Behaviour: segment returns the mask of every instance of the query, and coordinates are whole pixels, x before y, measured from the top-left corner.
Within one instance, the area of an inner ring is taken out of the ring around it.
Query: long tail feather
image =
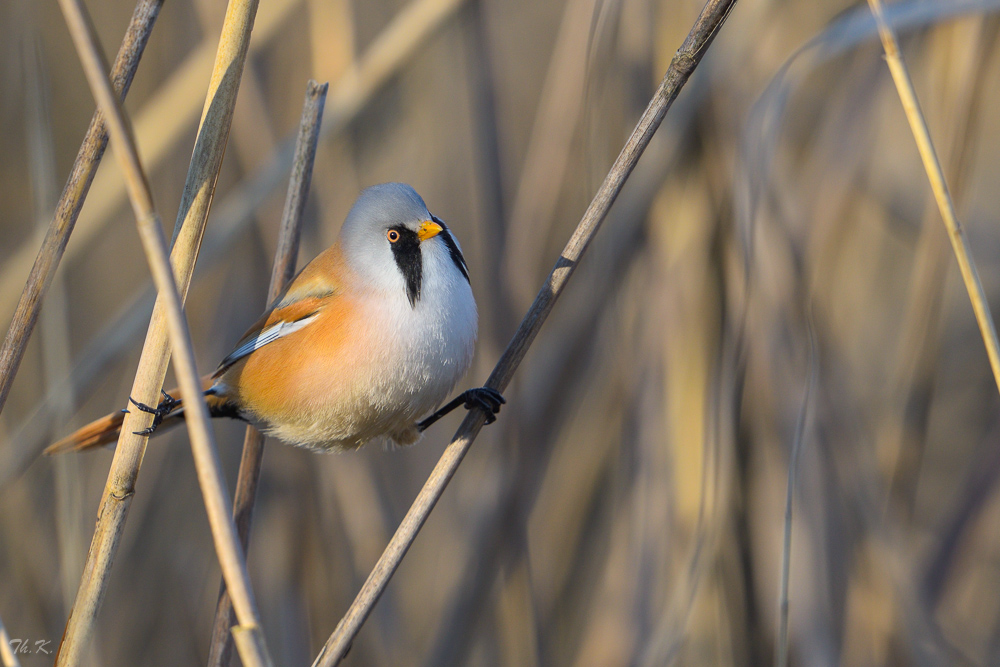
[[[94,421],[46,448],[43,453],[48,456],[65,452],[82,450],[103,445],[117,440],[124,417],[123,412],[116,412]]]
[[[43,453],[48,456],[67,452],[87,450],[111,443],[117,442],[124,419],[124,413],[119,411],[105,416],[94,421],[46,448]],[[158,435],[179,425],[183,422],[183,407],[179,405],[175,410],[165,417],[152,435]]]
[[[53,455],[67,452],[87,450],[118,441],[124,417],[123,412],[116,412],[98,419],[51,445],[43,451],[45,455]],[[183,403],[181,401],[162,421],[153,434],[155,436],[183,423],[184,417]],[[228,408],[225,398],[211,394],[206,397],[211,416],[236,416],[234,411]],[[202,379],[207,388],[211,383],[211,378],[207,377]],[[178,396],[178,389],[167,393]]]

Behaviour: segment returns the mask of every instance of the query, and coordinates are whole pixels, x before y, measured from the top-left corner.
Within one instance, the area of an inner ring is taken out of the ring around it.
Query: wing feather
[[[303,328],[318,317],[318,310],[314,312],[300,319],[291,321],[279,321],[242,340],[237,346],[220,364],[217,374],[231,366],[238,361],[264,346]]]
[[[234,364],[266,345],[298,331],[311,323],[340,290],[339,281],[334,279],[343,269],[339,246],[335,245],[319,255],[302,270],[255,324],[251,326],[236,345],[234,350],[224,358],[212,377],[217,379]]]

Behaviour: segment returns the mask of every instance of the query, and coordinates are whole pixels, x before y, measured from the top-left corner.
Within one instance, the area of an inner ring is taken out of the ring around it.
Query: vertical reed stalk
[[[326,95],[329,85],[309,80],[297,138],[295,157],[284,208],[267,299],[268,306],[277,298],[294,276],[297,258],[302,219],[308,196]],[[234,499],[233,516],[244,553],[248,550],[253,510],[263,457],[264,436],[254,426],[247,426]],[[208,666],[219,667],[229,664],[232,644],[229,640],[229,628],[232,624],[233,614],[232,602],[223,582],[221,586],[210,645]]]

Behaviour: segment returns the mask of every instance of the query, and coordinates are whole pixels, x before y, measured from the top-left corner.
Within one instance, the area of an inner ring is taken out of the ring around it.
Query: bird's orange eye
[[[387,238],[391,243],[395,243],[399,240],[400,236],[398,231],[393,229],[387,232]]]

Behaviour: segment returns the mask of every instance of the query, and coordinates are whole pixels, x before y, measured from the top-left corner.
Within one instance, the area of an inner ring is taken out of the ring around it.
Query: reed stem
[[[695,69],[737,0],[709,0],[673,59],[646,110],[610,170],[509,344],[487,381],[486,386],[502,391],[507,385],[552,309],[622,188],[682,87]],[[468,413],[350,607],[313,663],[313,667],[331,667],[341,660],[439,499],[484,423],[486,414],[477,408]]]

